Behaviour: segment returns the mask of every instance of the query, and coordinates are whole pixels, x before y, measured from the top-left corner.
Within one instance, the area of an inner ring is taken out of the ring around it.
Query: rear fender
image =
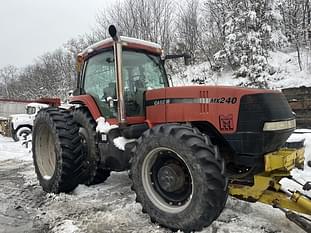
[[[81,104],[87,107],[92,116],[95,120],[101,116],[101,113],[94,99],[89,95],[81,95],[77,96],[74,96],[70,97],[70,104]]]

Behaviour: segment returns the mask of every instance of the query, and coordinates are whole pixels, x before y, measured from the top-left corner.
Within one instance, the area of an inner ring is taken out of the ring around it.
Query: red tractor
[[[282,177],[290,177],[290,169],[303,166],[304,156],[303,148],[288,149],[282,147],[295,128],[295,118],[283,94],[277,91],[218,86],[194,86],[170,87],[164,65],[165,57],[160,46],[154,43],[126,37],[119,37],[114,26],[109,26],[110,37],[91,46],[78,55],[78,78],[77,87],[70,102],[74,105],[70,111],[53,107],[41,110],[35,120],[33,139],[33,153],[34,163],[39,182],[45,191],[55,193],[72,191],[80,184],[91,185],[106,181],[112,171],[130,170],[130,177],[133,183],[132,187],[145,212],[154,221],[173,230],[181,229],[187,232],[200,229],[211,224],[222,212],[229,194],[247,201],[259,201],[278,207],[310,214],[311,210],[308,198],[296,192],[297,198],[293,201],[290,194],[282,189],[279,182]],[[187,55],[169,55],[165,58],[182,57],[189,59]]]

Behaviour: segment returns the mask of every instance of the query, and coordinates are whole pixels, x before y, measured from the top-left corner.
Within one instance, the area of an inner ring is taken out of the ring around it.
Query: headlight
[[[263,131],[273,131],[289,129],[296,128],[296,120],[294,119],[286,121],[270,122],[265,122],[263,129]]]

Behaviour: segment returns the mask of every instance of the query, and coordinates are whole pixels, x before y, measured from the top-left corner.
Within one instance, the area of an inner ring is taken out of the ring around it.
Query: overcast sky
[[[95,23],[95,17],[99,10],[111,4],[114,0],[0,0],[0,7],[0,68],[9,64],[22,67],[32,63],[36,57],[46,52],[55,50],[60,47],[68,40],[86,32],[90,32]]]

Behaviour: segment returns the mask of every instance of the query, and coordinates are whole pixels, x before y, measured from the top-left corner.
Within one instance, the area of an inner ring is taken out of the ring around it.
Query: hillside
[[[311,55],[310,50],[304,50],[302,54],[303,67],[303,71],[300,71],[297,59],[297,53],[292,49],[287,49],[283,51],[270,52],[268,62],[271,67],[270,69],[273,75],[268,75],[266,79],[269,88],[274,89],[279,89],[304,86],[311,86]],[[192,81],[203,80],[202,84],[215,85],[237,86],[245,82],[247,78],[233,78],[233,71],[229,69],[224,70],[220,72],[214,72],[209,68],[210,66],[208,62],[204,62],[197,65],[188,66],[178,74],[172,77],[174,86],[191,85],[197,85]]]

